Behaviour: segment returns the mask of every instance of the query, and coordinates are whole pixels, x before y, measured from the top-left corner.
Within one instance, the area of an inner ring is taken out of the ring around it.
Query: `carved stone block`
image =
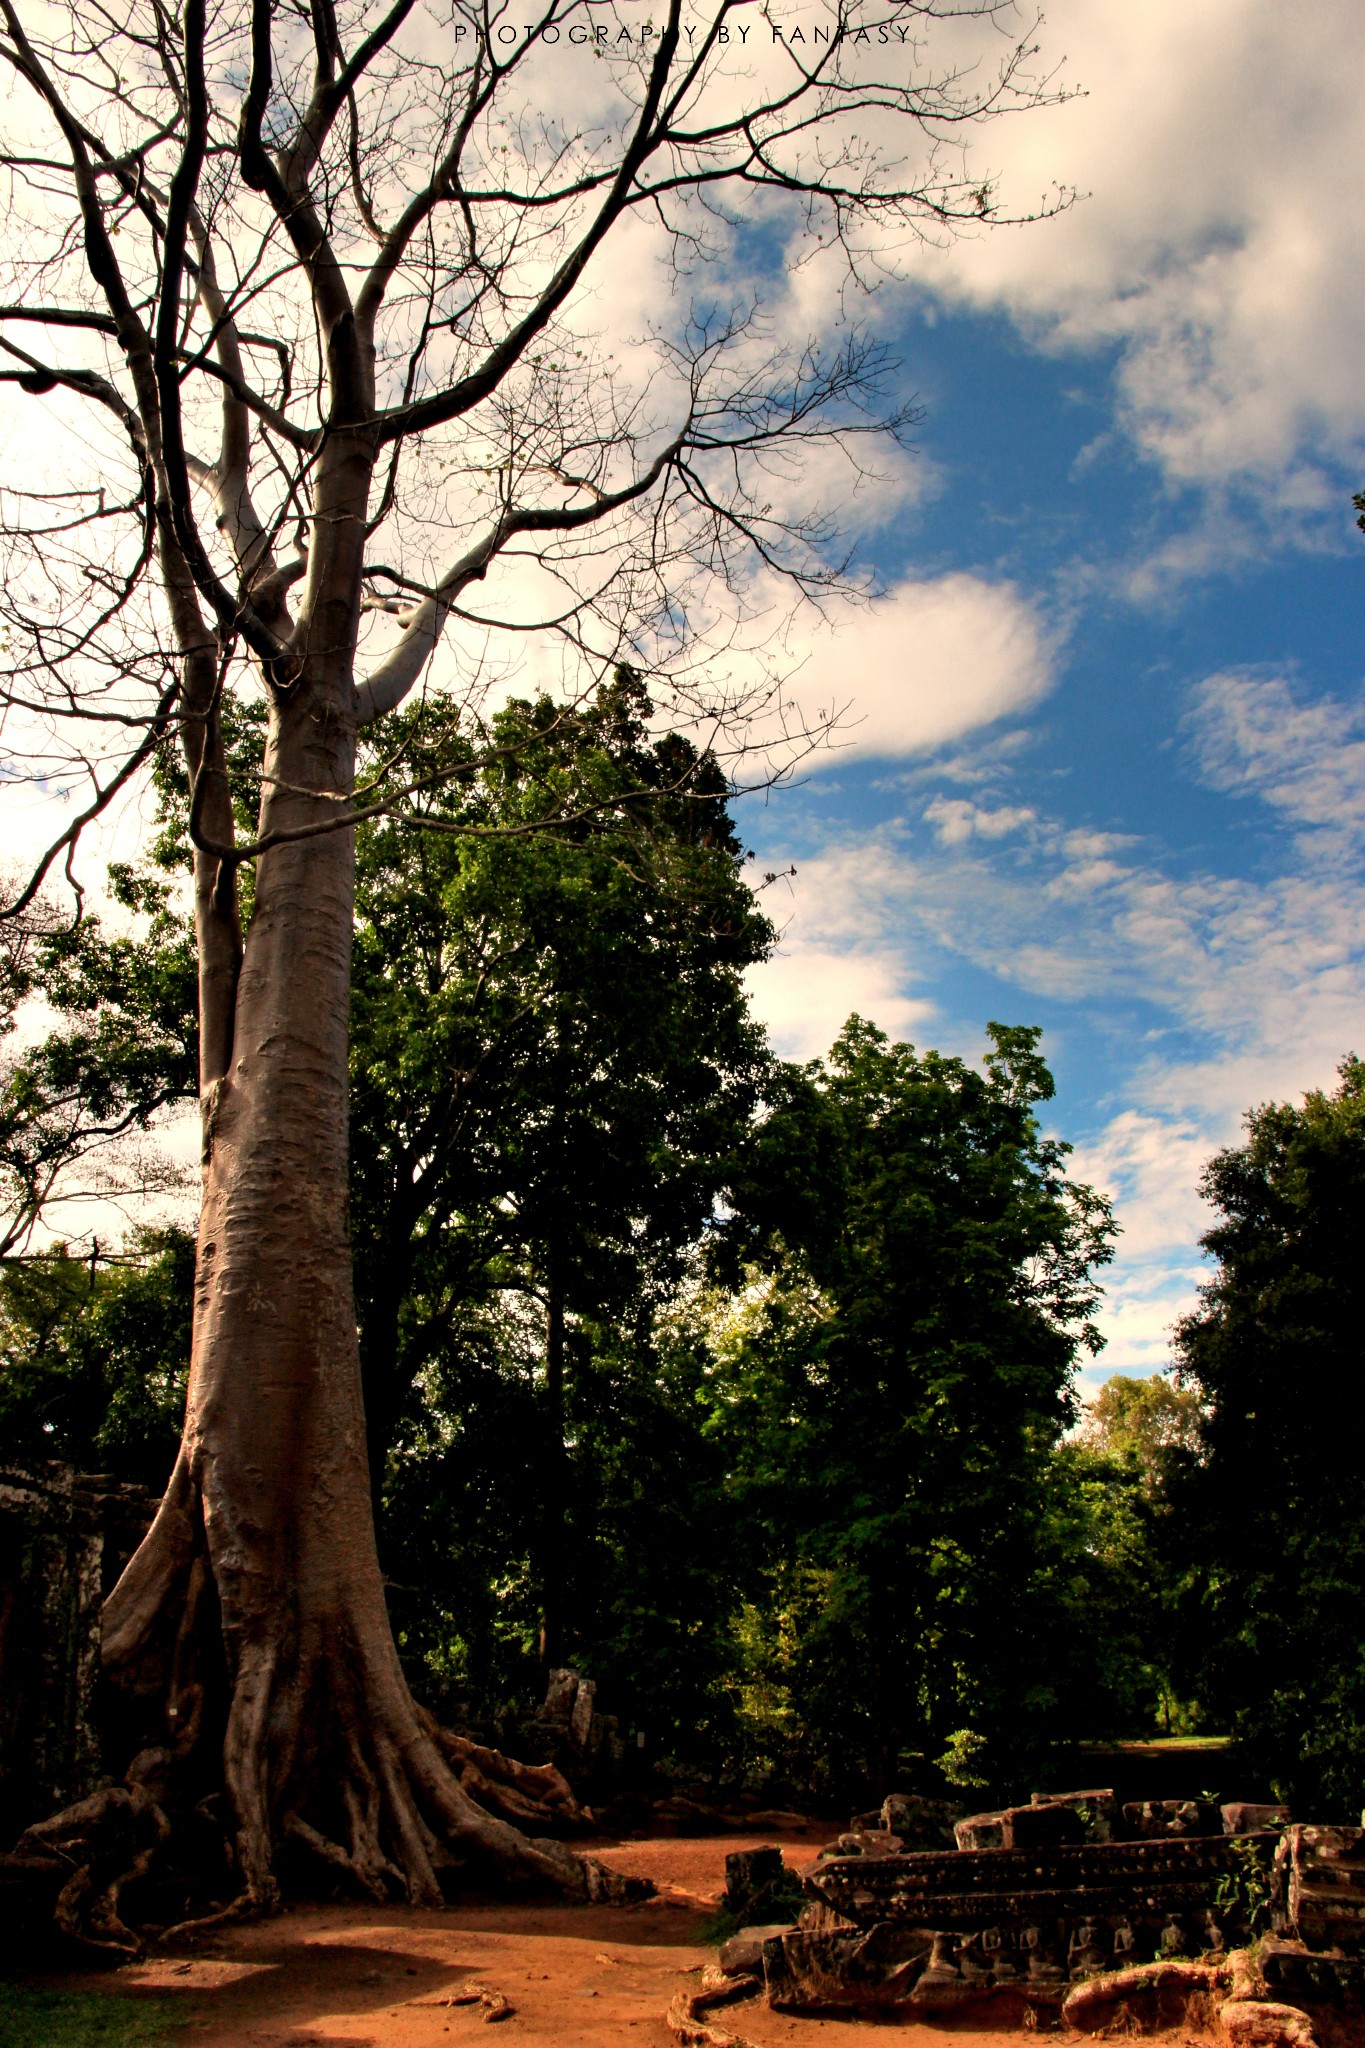
[[[1031,1793],[1031,1804],[1036,1807],[1063,1806],[1076,1813],[1081,1823],[1084,1839],[1096,1842],[1106,1842],[1117,1837],[1122,1832],[1122,1821],[1119,1804],[1112,1787],[1082,1791],[1051,1793]]]
[[[1275,1855],[1275,1929],[1315,1950],[1337,1949],[1349,1954],[1365,1953],[1365,1828],[1293,1825],[1284,1831]]]
[[[1220,1809],[1224,1832],[1231,1835],[1236,1835],[1282,1829],[1292,1823],[1288,1807],[1281,1804],[1233,1802],[1222,1805]]]
[[[959,1851],[1047,1848],[1067,1843],[1080,1843],[1086,1839],[1086,1827],[1081,1813],[1073,1806],[1063,1801],[1049,1801],[1014,1807],[967,1817],[957,1822],[954,1831]]]
[[[1164,1800],[1127,1803],[1122,1810],[1125,1831],[1132,1837],[1144,1839],[1197,1837],[1222,1832],[1221,1809],[1209,1802],[1190,1800]]]

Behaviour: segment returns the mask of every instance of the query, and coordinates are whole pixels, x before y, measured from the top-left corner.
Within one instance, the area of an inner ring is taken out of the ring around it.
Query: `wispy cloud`
[[[1347,845],[1358,850],[1365,835],[1365,705],[1329,696],[1310,702],[1296,700],[1289,681],[1272,674],[1233,672],[1211,676],[1195,689],[1185,726],[1199,770],[1211,786],[1235,794],[1254,794],[1289,821],[1311,828],[1300,840],[1300,851],[1338,859]]]
[[[1206,867],[1191,872],[1139,837],[1077,829],[987,788],[971,801],[924,784],[911,817],[824,849],[802,864],[784,950],[787,985],[821,990],[821,1017],[872,1002],[871,1013],[896,1031],[903,1025],[874,1002],[878,987],[954,1050],[972,1051],[981,1025],[929,1007],[946,974],[965,963],[1015,993],[1022,1012],[1033,998],[1075,1006],[1073,1034],[1101,1040],[1119,1076],[1106,1117],[1077,1151],[1078,1170],[1114,1194],[1125,1230],[1111,1288],[1107,1323],[1113,1363],[1154,1368],[1165,1357],[1169,1324],[1190,1305],[1199,1269],[1197,1238],[1208,1222],[1196,1189],[1203,1164],[1217,1147],[1235,1140],[1246,1108],[1329,1081],[1340,1058],[1360,1042],[1365,985],[1365,714],[1333,698],[1309,704],[1279,675],[1218,674],[1192,691],[1186,727],[1191,768],[1215,787],[1266,807],[1266,873],[1236,876]],[[771,1008],[761,973],[755,994],[780,1036],[792,1019]]]

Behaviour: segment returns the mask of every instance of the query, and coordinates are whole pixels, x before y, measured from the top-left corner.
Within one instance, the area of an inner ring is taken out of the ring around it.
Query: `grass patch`
[[[180,2016],[149,2000],[131,1999],[120,1995],[38,1989],[0,1980],[0,2040],[9,2048],[170,2048],[180,2031]]]

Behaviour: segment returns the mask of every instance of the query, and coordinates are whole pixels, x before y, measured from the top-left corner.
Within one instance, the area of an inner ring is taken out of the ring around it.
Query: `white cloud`
[[[936,797],[925,809],[923,815],[934,827],[937,839],[941,845],[961,844],[975,837],[994,839],[1008,836],[1033,823],[1036,814],[1031,808],[1000,805],[993,809],[959,798]]]
[[[851,1013],[869,1017],[898,1037],[911,1037],[933,1014],[933,1005],[909,998],[903,987],[904,963],[898,955],[866,941],[864,935],[850,929],[845,946],[820,943],[800,931],[786,936],[775,958],[747,976],[756,1011],[768,1028],[775,1046],[783,1057],[803,1061],[825,1055]]]
[[[1196,1245],[1212,1219],[1198,1192],[1199,1178],[1217,1140],[1197,1116],[1175,1114],[1167,1119],[1139,1109],[1125,1109],[1090,1143],[1078,1147],[1071,1162],[1074,1175],[1110,1194],[1123,1227],[1116,1264],[1105,1277],[1105,1301],[1101,1324],[1108,1344],[1089,1374],[1101,1380],[1115,1369],[1157,1371],[1169,1362],[1172,1326],[1191,1306],[1204,1269]]]
[[[1330,840],[1319,828],[1302,838],[1300,846],[1340,857],[1345,839],[1358,846],[1365,835],[1365,707],[1328,696],[1310,703],[1297,701],[1289,683],[1280,676],[1232,672],[1209,677],[1194,691],[1186,723],[1201,772],[1212,786],[1236,794],[1254,793],[1289,821],[1314,828],[1332,827]]]
[[[869,1017],[897,1036],[912,1037],[935,1016],[935,1006],[913,993],[903,933],[896,914],[897,886],[904,871],[894,834],[836,848],[802,862],[790,884],[789,912],[775,958],[750,972],[747,978],[756,1016],[768,1027],[778,1051],[786,1058],[808,1059],[825,1054],[851,1013]],[[781,922],[781,906],[770,902],[767,909]]]
[[[1365,216],[1352,199],[1365,175],[1365,127],[1359,119],[1359,13],[1352,0],[1320,0],[1311,8],[1285,7],[1280,0],[1148,0],[1141,8],[1100,0],[1053,0],[1041,38],[1044,53],[1087,97],[994,125],[978,145],[1009,205],[1025,206],[1059,180],[1088,196],[1052,223],[990,233],[923,259],[922,272],[946,297],[1006,309],[1036,335],[1062,345],[1117,344],[1122,414],[1133,439],[1174,479],[1219,486],[1232,475],[1256,480],[1290,513],[1312,513],[1338,497],[1337,464],[1357,460],[1365,429],[1365,385],[1359,376],[1359,336],[1365,320]]]
[[[814,628],[796,678],[797,693],[805,705],[832,704],[842,712],[835,752],[819,758],[835,765],[850,755],[897,758],[931,750],[1034,704],[1053,684],[1052,643],[1037,613],[1012,585],[957,572],[937,579],[906,580],[865,606],[840,606],[830,622]]]

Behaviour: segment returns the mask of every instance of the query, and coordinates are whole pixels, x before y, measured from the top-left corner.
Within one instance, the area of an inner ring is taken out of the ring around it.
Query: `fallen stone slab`
[[[950,1848],[955,1846],[954,1827],[963,1814],[961,1806],[949,1801],[909,1794],[890,1793],[884,1801],[880,1813],[880,1824],[887,1832],[900,1838],[905,1849],[912,1850]]]
[[[1119,1803],[1112,1787],[1054,1793],[1032,1792],[1030,1802],[1034,1806],[1063,1806],[1076,1813],[1081,1822],[1086,1841],[1105,1842],[1116,1838],[1121,1832],[1122,1818]]]
[[[1282,1830],[1291,1823],[1291,1813],[1286,1805],[1274,1803],[1231,1802],[1221,1805],[1220,1810],[1224,1832],[1231,1835]]]
[[[728,1911],[742,1922],[761,1916],[762,1905],[784,1887],[788,1879],[780,1847],[766,1845],[761,1847],[733,1852],[726,1856],[726,1885],[723,1902]]]
[[[719,1951],[718,1966],[727,1978],[742,1975],[761,1975],[763,1970],[763,1953],[766,1942],[798,1930],[791,1922],[773,1924],[746,1928],[723,1944]]]
[[[1331,2006],[1354,2005],[1361,2010],[1360,2038],[1365,2039],[1365,1956],[1314,1952],[1297,1941],[1271,1935],[1263,1938],[1257,1950],[1258,1973],[1267,1992],[1291,2004],[1302,2003]]]
[[[1086,1828],[1080,1811],[1061,1800],[1003,1809],[966,1817],[955,1824],[954,1833],[959,1851],[975,1852],[999,1849],[1049,1848],[1071,1843],[1080,1844],[1086,1840]]]
[[[1272,1848],[1274,1836],[1231,1838],[1220,1834],[1205,1837],[1064,1845],[1041,1849],[903,1853],[889,1856],[847,1856],[818,1861],[805,1875],[804,1892],[833,1909],[842,1919],[863,1927],[890,1920],[964,1934],[1006,1923],[1021,1925],[1127,1918],[1153,1948],[1128,1960],[1147,1961],[1160,1942],[1168,1956],[1227,1943],[1209,1938],[1204,1916],[1214,1910],[1220,1883],[1241,1869],[1242,1845],[1247,1839]],[[1240,1928],[1219,1929],[1240,1936]]]
[[[793,1930],[772,1939],[762,1950],[769,2005],[778,2011],[803,2014],[882,2012],[908,2003],[931,1955],[934,1937],[925,1930],[883,1925],[871,1929]]]
[[[818,1861],[834,1857],[859,1855],[882,1856],[901,1853],[905,1845],[900,1837],[878,1827],[862,1829],[849,1829],[819,1851]]]

